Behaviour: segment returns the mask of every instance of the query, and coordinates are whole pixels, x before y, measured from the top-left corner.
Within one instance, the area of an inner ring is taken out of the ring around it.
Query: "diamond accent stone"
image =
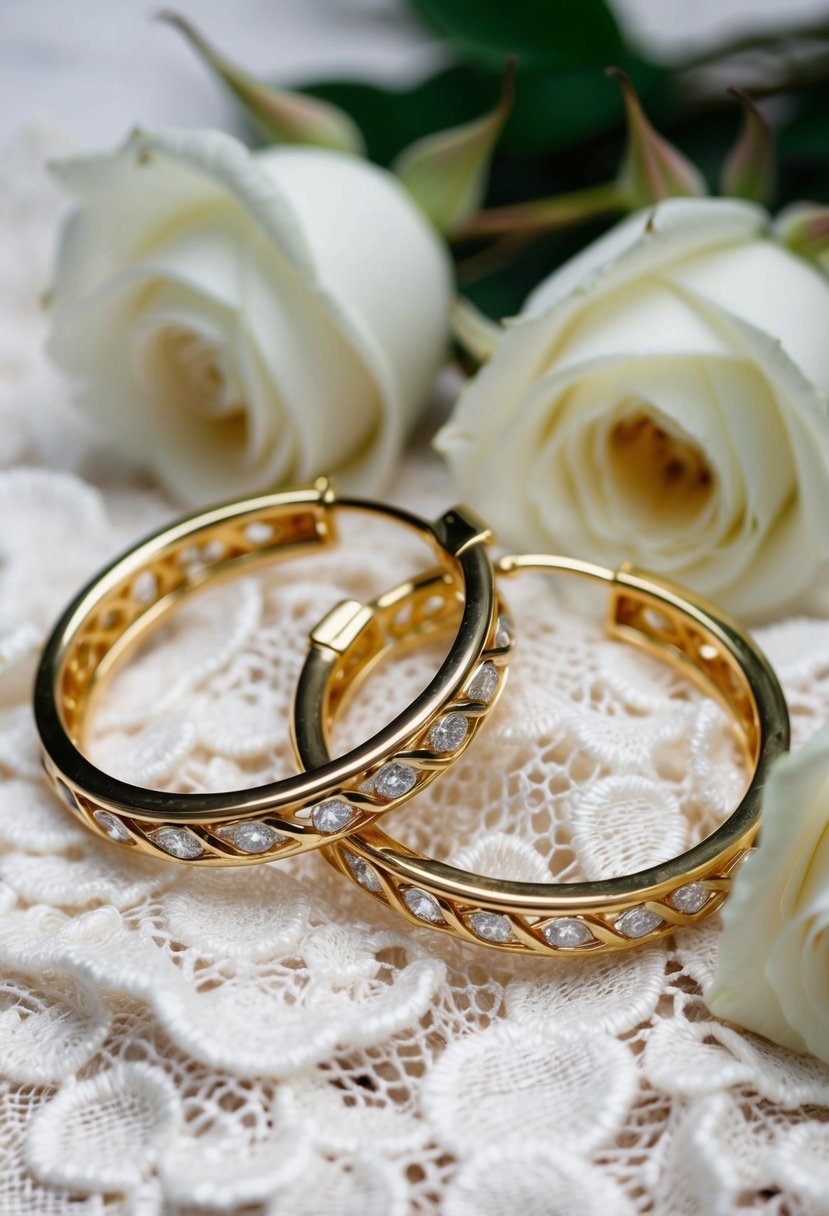
[[[560,948],[578,948],[593,940],[593,935],[585,923],[575,918],[563,917],[554,920],[543,928],[543,935],[550,945]]]
[[[354,808],[349,804],[340,800],[333,799],[321,802],[313,808],[312,817],[312,822],[317,831],[326,834],[339,832],[346,828],[354,817]]]
[[[428,741],[431,748],[438,753],[447,754],[456,751],[462,744],[466,738],[469,730],[469,723],[467,718],[463,713],[452,712],[439,719],[432,727],[428,736]]]
[[[246,538],[252,545],[264,545],[274,537],[274,527],[263,521],[254,521],[245,526],[244,533]]]
[[[399,798],[409,793],[415,786],[417,782],[417,771],[410,765],[398,762],[392,762],[383,766],[376,775],[373,782],[373,789],[376,794],[387,800]]]
[[[98,825],[111,840],[121,843],[131,843],[131,837],[119,818],[107,810],[99,809],[93,812],[93,818]]]
[[[257,854],[264,853],[274,845],[279,838],[279,833],[266,824],[256,821],[247,821],[226,826],[219,829],[217,833],[222,839],[226,840],[241,852],[249,854]]]
[[[418,888],[408,888],[403,893],[403,901],[411,913],[418,918],[436,924],[443,923],[444,919],[437,900],[429,893]]]
[[[469,919],[469,923],[472,930],[480,939],[495,943],[507,943],[513,936],[511,923],[506,916],[488,911],[479,911],[472,914]]]
[[[225,545],[223,541],[215,539],[204,543],[201,547],[201,556],[204,561],[209,563],[218,561],[225,555]]]
[[[145,570],[136,577],[131,586],[131,594],[133,598],[141,603],[150,604],[156,599],[158,592],[158,580],[151,570]]]
[[[709,899],[710,891],[700,882],[693,882],[677,889],[670,895],[669,901],[674,908],[685,914],[693,914],[699,911]]]
[[[633,939],[645,936],[662,923],[662,918],[656,913],[649,910],[641,905],[627,910],[614,921],[615,928],[626,937]]]
[[[204,851],[203,847],[198,838],[185,828],[169,826],[160,828],[152,834],[151,839],[163,850],[172,856],[182,860],[191,860],[200,856]]]
[[[468,694],[471,699],[487,703],[492,699],[498,685],[498,670],[493,662],[487,660],[478,670],[468,688]]]
[[[360,856],[344,850],[343,856],[349,870],[357,883],[368,891],[381,892],[381,886],[378,878],[373,868]]]
[[[200,560],[200,551],[199,546],[192,544],[186,546],[180,550],[178,560],[183,567],[190,567],[199,564]]]
[[[500,648],[511,645],[512,637],[511,623],[509,618],[503,614],[498,617],[495,635],[495,645]]]

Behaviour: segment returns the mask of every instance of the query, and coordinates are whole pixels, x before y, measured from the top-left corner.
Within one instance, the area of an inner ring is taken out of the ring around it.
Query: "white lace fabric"
[[[46,130],[29,130],[5,153],[0,172],[0,656],[0,1212],[18,1216],[182,1216],[215,1210],[257,1216],[520,1216],[733,1213],[816,1216],[829,1210],[829,1068],[713,1020],[701,999],[717,956],[716,918],[647,949],[580,962],[528,959],[472,946],[399,920],[311,854],[269,866],[207,872],[135,858],[79,829],[52,796],[41,777],[28,691],[38,648],[64,602],[106,559],[176,510],[66,408],[66,391],[40,353],[45,324],[36,302],[46,282],[57,200],[38,166],[60,141]],[[505,587],[519,640],[507,691],[484,736],[448,774],[386,823],[407,843],[482,872],[530,880],[599,878],[670,856],[712,830],[738,798],[743,776],[721,712],[667,668],[604,638],[596,615],[566,604],[534,576]],[[291,693],[309,627],[339,598],[371,596],[411,572],[416,550],[393,529],[362,539],[351,529],[342,548],[239,581],[195,601],[120,674],[99,708],[90,745],[99,764],[138,783],[176,789],[242,787],[293,771],[287,727]],[[829,715],[829,622],[799,618],[758,632],[789,696],[796,745]],[[409,653],[374,674],[355,699],[337,735],[338,747],[371,734],[428,681],[438,654],[434,646]],[[400,502],[432,516],[450,504],[452,493],[439,462],[422,446],[407,459],[394,491]]]

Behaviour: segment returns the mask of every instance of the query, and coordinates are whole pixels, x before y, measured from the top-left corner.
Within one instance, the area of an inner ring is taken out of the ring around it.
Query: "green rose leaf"
[[[508,55],[516,55],[527,65],[542,64],[549,69],[570,67],[580,64],[599,64],[623,55],[627,49],[621,32],[609,5],[602,0],[579,0],[578,4],[563,0],[511,0],[507,3],[483,3],[479,0],[413,0],[414,9],[450,43],[462,58],[487,61],[501,61]]]

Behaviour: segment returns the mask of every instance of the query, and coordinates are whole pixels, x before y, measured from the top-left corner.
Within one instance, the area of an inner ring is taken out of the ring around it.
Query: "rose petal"
[[[798,901],[817,847],[826,829],[826,800],[829,783],[829,728],[827,724],[799,752],[779,759],[765,787],[763,831],[759,847],[743,862],[724,908],[720,956],[712,990],[707,996],[708,1006],[717,1014],[797,1051],[806,1046],[802,1032],[787,1021],[782,1002],[787,996],[779,961],[770,969],[767,965],[771,951],[799,912]],[[798,969],[803,942],[795,948],[793,966]]]

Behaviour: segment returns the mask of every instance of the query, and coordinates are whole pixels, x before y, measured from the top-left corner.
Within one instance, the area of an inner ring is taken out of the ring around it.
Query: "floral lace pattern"
[[[181,1216],[217,1210],[255,1216],[483,1216],[657,1212],[677,1216],[745,1210],[791,1216],[825,1213],[829,1181],[829,1068],[718,1023],[701,1001],[717,951],[717,923],[707,922],[651,948],[605,959],[552,963],[469,946],[395,919],[312,854],[267,867],[199,872],[129,856],[81,831],[47,791],[40,772],[28,693],[39,645],[68,596],[111,555],[176,510],[133,470],[114,462],[66,405],[66,392],[40,354],[45,322],[38,309],[58,201],[37,166],[62,146],[56,133],[30,129],[2,157],[0,273],[0,767],[0,1210],[23,1216]],[[710,831],[739,796],[742,774],[720,711],[665,667],[604,638],[592,608],[561,599],[534,578],[505,587],[520,642],[504,699],[480,743],[389,825],[407,843],[490,874],[526,879],[599,877],[663,859]],[[345,535],[343,548],[223,587],[193,602],[116,678],[96,717],[90,745],[98,762],[135,782],[177,789],[240,787],[291,772],[287,719],[307,629],[340,597],[372,595],[411,571],[413,551],[388,529],[381,536]],[[804,618],[769,627],[758,634],[786,686],[797,744],[829,715],[829,623]],[[404,655],[369,678],[338,731],[338,745],[371,734],[427,682],[436,654],[434,646]],[[445,472],[423,448],[402,469],[394,494],[408,505],[433,515],[452,499]]]

